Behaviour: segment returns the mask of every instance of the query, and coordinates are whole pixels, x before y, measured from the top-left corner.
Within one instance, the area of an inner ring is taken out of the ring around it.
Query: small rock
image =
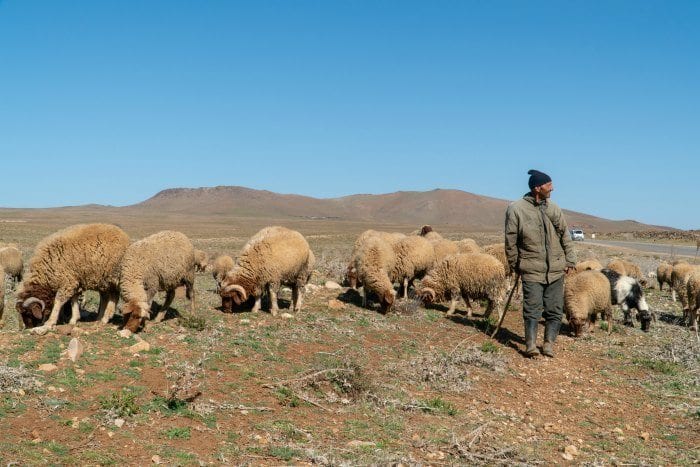
[[[124,425],[125,421],[125,420],[121,418],[118,418],[114,420],[113,424],[119,428],[120,428]]]
[[[249,413],[249,411],[245,410],[241,410],[240,413],[242,415],[248,415]]]
[[[136,353],[148,351],[150,350],[150,345],[148,342],[141,340],[142,341],[136,343],[129,347],[129,352],[132,353]]]
[[[241,324],[242,324],[246,325],[250,323],[250,320],[248,319],[242,319],[238,322]]]
[[[294,316],[292,314],[288,313],[283,313],[279,315],[281,316],[279,317],[287,319],[292,319]]]
[[[39,365],[38,370],[38,371],[47,372],[52,372],[57,370],[58,368],[57,366],[53,364],[47,363],[48,364],[43,364]]]
[[[563,458],[568,461],[572,461],[574,458],[574,456],[568,453],[563,453],[561,454],[562,458]]]
[[[114,436],[114,432],[110,431],[108,431],[107,434],[108,437],[111,438]]]
[[[313,284],[307,284],[305,287],[305,292],[308,293],[313,293],[319,290],[321,288],[317,285]]]
[[[70,360],[75,363],[80,356],[82,355],[83,351],[83,344],[75,337],[71,339],[68,348],[67,355]]]
[[[622,435],[624,433],[622,429],[618,427],[618,428],[613,429],[612,432],[618,434]]]
[[[66,336],[70,336],[74,326],[69,324],[64,324],[62,325],[56,325],[55,329],[58,334]]]
[[[79,375],[83,375],[85,374],[85,370],[84,370],[80,368],[75,368],[75,372]]]
[[[328,305],[329,308],[336,310],[343,309],[345,308],[345,304],[342,302],[336,299],[331,299],[333,300],[329,300]]]
[[[644,441],[648,441],[650,438],[651,437],[649,432],[642,432],[640,435],[641,439]]]
[[[154,455],[151,459],[154,464],[162,464],[161,457],[157,455]]]
[[[130,330],[125,328],[117,332],[118,335],[123,338],[129,338],[133,334]]]
[[[570,445],[565,447],[564,452],[571,455],[572,456],[577,456],[579,452],[578,453],[578,448],[574,445]]]
[[[356,440],[352,440],[347,443],[347,446],[352,447],[354,447],[375,446],[375,442]]]
[[[343,288],[336,282],[332,281],[326,281],[324,285],[325,288],[331,290],[335,290]]]

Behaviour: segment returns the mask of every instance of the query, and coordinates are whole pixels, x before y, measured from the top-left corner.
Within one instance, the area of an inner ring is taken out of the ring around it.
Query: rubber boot
[[[544,341],[542,350],[542,354],[548,357],[554,358],[553,345],[558,334],[561,323],[559,321],[551,320],[545,322],[545,330]]]
[[[524,323],[525,333],[525,345],[526,343],[525,356],[532,358],[540,354],[536,346],[538,319],[526,319]]]

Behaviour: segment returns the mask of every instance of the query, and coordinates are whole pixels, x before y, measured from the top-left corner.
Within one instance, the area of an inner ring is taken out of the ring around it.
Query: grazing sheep
[[[641,322],[641,330],[648,332],[651,321],[653,317],[646,302],[643,290],[638,280],[632,277],[618,274],[617,272],[609,269],[600,270],[608,279],[611,289],[611,301],[613,305],[619,304],[624,314],[624,324],[628,326],[634,326],[631,317],[632,310],[637,310],[636,319]]]
[[[363,284],[363,306],[367,307],[367,298],[369,294],[374,294],[378,297],[380,304],[380,311],[387,314],[394,302],[396,293],[393,288],[393,282],[389,279],[391,271],[393,271],[396,260],[393,248],[385,241],[378,237],[370,237],[361,246],[355,258],[355,268],[357,272],[357,280]]]
[[[673,269],[673,265],[663,262],[657,267],[656,278],[658,282],[660,292],[663,289],[663,285],[667,283],[670,290],[672,287],[671,276]]]
[[[697,266],[688,264],[687,262],[682,261],[673,266],[673,269],[671,274],[672,296],[672,300],[676,302],[676,296],[680,301],[682,306],[684,318],[687,316],[688,305],[687,288],[687,282],[690,275]]]
[[[498,260],[491,255],[484,253],[464,253],[447,257],[437,264],[422,280],[417,295],[425,304],[450,299],[450,304],[447,314],[452,316],[455,312],[457,300],[461,295],[467,306],[468,317],[472,317],[470,299],[486,299],[488,304],[484,314],[485,319],[489,317],[495,307],[499,306],[505,291],[506,284],[504,267]]]
[[[23,275],[23,264],[22,255],[19,249],[12,246],[0,248],[0,263],[6,274],[10,276],[14,282],[21,282]]]
[[[29,270],[18,290],[16,307],[26,327],[39,334],[45,333],[56,325],[62,307],[70,300],[71,304],[71,312],[70,324],[75,324],[80,317],[78,301],[79,294],[87,290],[96,290],[100,293],[99,316],[105,322],[113,313],[119,298],[119,265],[129,244],[129,237],[117,226],[106,224],[81,224],[66,228],[47,237],[38,244],[29,263]],[[36,328],[45,320],[45,325]],[[47,320],[46,315],[51,310]]]
[[[232,270],[235,265],[234,260],[230,256],[226,255],[221,255],[214,259],[212,270],[212,274],[214,279],[216,283],[216,293],[218,294],[220,291],[220,286],[225,276],[228,271]]]
[[[476,241],[470,238],[466,238],[456,242],[460,253],[480,253],[484,251],[476,242]]]
[[[690,327],[697,332],[698,330],[698,319],[700,316],[700,269],[695,269],[689,276],[687,284],[688,308],[688,315]]]
[[[575,264],[575,272],[581,272],[587,270],[592,270],[599,271],[603,269],[602,264],[598,261],[594,259],[587,260],[581,261]]]
[[[346,273],[347,284],[353,289],[357,289],[362,283],[358,283],[358,274],[355,264],[359,251],[363,249],[363,244],[370,238],[377,237],[385,241],[390,245],[407,236],[405,234],[394,232],[394,233],[371,230],[372,229],[362,232],[355,241],[349,264]]]
[[[570,326],[575,337],[579,337],[587,326],[595,322],[598,313],[602,313],[603,319],[607,322],[609,332],[611,328],[612,308],[610,280],[601,272],[596,270],[583,270],[579,273],[566,276],[564,292],[564,310]]]
[[[150,315],[155,294],[160,291],[166,291],[166,297],[155,318],[155,322],[161,322],[175,297],[176,288],[184,285],[186,289],[186,296],[190,301],[191,312],[195,310],[194,284],[195,250],[187,236],[179,232],[166,230],[151,235],[130,245],[124,255],[121,265],[121,297],[125,304],[122,308],[124,327],[136,333]]]
[[[208,254],[202,250],[195,249],[195,272],[205,272],[206,268],[208,264],[209,258]]]
[[[310,278],[315,262],[315,258],[305,238],[299,232],[282,227],[274,226],[264,228],[250,239],[241,251],[235,266],[226,275],[221,285],[222,309],[227,312],[232,311],[233,302],[238,306],[252,296],[255,300],[252,312],[259,311],[263,292],[267,292],[270,298],[270,310],[273,316],[278,314],[277,292],[282,284],[292,287],[292,303],[290,308],[296,312],[301,310],[304,288]]]
[[[435,256],[435,261],[438,262],[445,258],[445,257],[459,253],[459,248],[456,242],[446,239],[442,239],[438,241],[432,242]]]
[[[423,237],[417,236],[408,236],[392,244],[392,248],[394,252],[395,262],[389,274],[390,281],[399,283],[403,298],[407,299],[407,292],[408,288],[416,278],[421,279],[425,274],[435,264],[435,254],[433,245],[430,241]]]

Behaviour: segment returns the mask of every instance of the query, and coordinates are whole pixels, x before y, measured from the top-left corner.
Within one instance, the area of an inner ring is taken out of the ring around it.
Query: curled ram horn
[[[225,287],[223,291],[227,293],[235,291],[241,294],[243,302],[247,299],[247,294],[244,288],[241,286],[237,284],[232,284]]]
[[[431,288],[426,288],[421,289],[420,295],[423,300],[427,302],[433,302],[435,299],[436,295],[435,291]]]
[[[42,312],[45,310],[45,302],[42,300],[35,297],[31,297],[27,299],[22,303],[22,307],[25,308],[29,307],[32,303],[37,303],[41,306]]]

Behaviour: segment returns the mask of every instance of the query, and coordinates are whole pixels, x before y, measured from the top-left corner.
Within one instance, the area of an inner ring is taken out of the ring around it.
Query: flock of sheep
[[[105,325],[114,317],[120,297],[122,320],[126,329],[136,333],[147,320],[161,321],[174,298],[176,288],[184,286],[193,312],[195,305],[194,276],[208,266],[208,254],[194,248],[190,240],[181,232],[163,231],[134,242],[117,226],[106,224],[81,224],[66,228],[47,237],[38,244],[29,262],[28,272],[24,277],[21,253],[14,247],[0,248],[1,278],[7,276],[20,283],[16,295],[16,308],[25,327],[40,335],[52,329],[64,314],[72,325],[80,319],[80,297],[87,290],[97,291],[100,297],[98,317]],[[494,309],[501,315],[501,304],[506,291],[515,280],[506,260],[504,243],[480,246],[472,238],[454,241],[443,238],[428,225],[409,235],[371,230],[363,232],[355,242],[345,278],[351,288],[363,288],[363,307],[372,296],[383,313],[389,312],[398,297],[406,299],[412,286],[417,298],[428,304],[449,301],[448,316],[455,312],[459,297],[464,300],[468,316],[472,316],[472,300],[487,300],[487,306],[483,314],[487,319]],[[304,292],[314,267],[315,259],[307,241],[299,232],[282,227],[266,227],[250,238],[234,260],[226,255],[216,257],[211,266],[224,312],[232,312],[234,306],[251,306],[254,312],[261,308],[263,294],[268,294],[271,315],[278,315],[277,293],[284,284],[292,289],[291,311],[301,311]],[[595,260],[579,262],[574,273],[567,275],[565,282],[565,314],[576,337],[601,314],[610,323],[613,304],[623,309],[626,324],[631,325],[633,311],[646,332],[654,316],[645,301],[643,287],[646,283],[638,266],[627,261],[613,260],[605,268]],[[681,262],[659,265],[656,275],[660,289],[666,283],[680,299],[686,320],[696,329],[700,305],[700,267]],[[166,293],[161,307],[154,303],[154,296],[161,291]],[[4,285],[0,289],[0,318],[4,309]]]

